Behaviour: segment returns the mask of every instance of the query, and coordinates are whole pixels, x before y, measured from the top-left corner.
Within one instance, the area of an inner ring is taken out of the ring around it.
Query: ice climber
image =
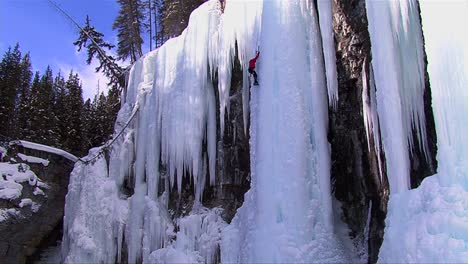
[[[255,65],[260,53],[261,52],[257,51],[256,57],[252,59],[249,61],[249,65],[248,72],[254,76],[254,85],[259,85],[258,82],[257,78],[257,74],[255,70]]]

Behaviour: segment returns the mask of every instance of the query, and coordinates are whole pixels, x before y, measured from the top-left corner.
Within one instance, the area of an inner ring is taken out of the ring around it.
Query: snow
[[[8,208],[10,209],[0,209],[0,223],[6,220],[11,217],[19,217],[20,215],[20,211],[16,209],[12,208]]]
[[[21,208],[25,207],[26,206],[30,206],[33,213],[37,212],[39,210],[40,206],[38,203],[34,202],[30,199],[28,198],[24,198],[26,199],[21,199],[21,201],[18,206]]]
[[[4,147],[0,146],[0,162],[2,161],[4,157],[8,154],[6,149]]]
[[[18,157],[22,159],[21,160],[31,163],[38,163],[43,165],[44,166],[48,166],[49,162],[50,161],[41,158],[30,156],[21,153],[17,153]]]
[[[438,173],[425,179],[417,189],[390,195],[384,240],[379,255],[379,262],[408,263],[465,263],[468,259],[468,151],[467,130],[468,98],[468,35],[466,30],[468,6],[466,2],[460,1],[443,2],[421,1],[421,13],[428,63],[428,70],[432,94],[438,145]]]
[[[35,187],[33,193],[35,195],[41,195],[45,196],[45,194],[43,190],[38,187]]]
[[[376,89],[376,104],[381,130],[381,136],[385,153],[389,181],[391,193],[396,193],[410,189],[410,165],[409,155],[413,148],[413,129],[415,132],[423,152],[428,158],[427,141],[425,127],[424,102],[423,97],[425,88],[424,79],[424,66],[422,34],[416,0],[393,1],[389,0],[381,1],[366,0],[366,6],[371,43],[372,65]]]
[[[41,180],[36,176],[34,172],[30,170],[28,165],[19,163],[20,164],[0,163],[0,199],[14,200],[21,196],[23,187],[21,183],[27,182],[31,186],[36,186]]]
[[[46,152],[55,154],[66,158],[74,162],[78,161],[77,157],[63,150],[48,146],[36,143],[26,141],[22,140],[18,140],[13,143],[24,147],[29,149],[33,149]]]

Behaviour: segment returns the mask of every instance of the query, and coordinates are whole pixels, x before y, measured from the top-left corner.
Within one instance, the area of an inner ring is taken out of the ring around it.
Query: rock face
[[[3,237],[0,241],[0,263],[25,263],[28,257],[32,256],[40,245],[45,242],[52,231],[57,227],[61,228],[64,211],[64,205],[69,179],[70,173],[73,167],[73,163],[66,159],[57,155],[19,148],[12,153],[19,152],[51,161],[47,167],[39,164],[28,164],[40,179],[51,187],[43,190],[46,196],[33,196],[33,187],[23,183],[23,193],[22,198],[32,198],[41,205],[38,211],[34,213],[29,207],[15,208],[21,212],[20,217],[8,218],[6,221],[0,222],[0,233]],[[2,201],[1,207],[9,207],[16,206],[14,201]],[[12,203],[8,205],[4,203]]]
[[[378,164],[378,154],[375,150],[375,142],[371,139],[369,148],[368,146],[363,116],[363,96],[370,96],[362,93],[363,89],[363,78],[362,74],[363,70],[369,76],[369,63],[371,59],[370,42],[365,4],[365,0],[333,0],[333,24],[337,61],[339,100],[336,109],[329,108],[330,128],[329,137],[332,153],[332,179],[335,197],[342,203],[343,219],[351,229],[350,234],[361,247],[367,248],[368,261],[372,263],[376,262],[383,237],[389,192],[389,186],[385,166],[380,176]],[[418,146],[411,156],[412,169],[411,174],[412,187],[417,187],[424,177],[435,173],[436,136],[431,105],[429,84],[426,71],[425,111],[427,122],[427,129],[430,153],[430,161],[426,161]],[[382,163],[385,164],[385,157],[381,148],[380,152]]]

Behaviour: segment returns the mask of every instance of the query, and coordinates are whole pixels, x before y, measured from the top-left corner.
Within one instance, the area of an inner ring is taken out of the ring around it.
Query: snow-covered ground
[[[23,163],[8,163],[0,162],[0,199],[11,201],[15,201],[22,198],[16,206],[20,208],[26,207],[30,207],[32,212],[37,212],[41,205],[30,198],[23,198],[23,184],[27,184],[33,188],[34,188],[33,195],[36,196],[41,195],[41,196],[45,195],[43,189],[49,188],[49,186],[38,178],[34,172],[30,170],[29,166]],[[19,209],[13,208],[0,208],[0,222],[4,221],[11,217],[20,217],[21,215]]]

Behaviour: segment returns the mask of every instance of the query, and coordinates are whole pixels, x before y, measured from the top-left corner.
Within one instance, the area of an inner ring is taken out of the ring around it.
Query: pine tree
[[[16,130],[15,134],[18,138],[25,139],[30,136],[31,132],[30,119],[30,90],[32,75],[32,67],[29,52],[23,58],[20,65],[21,71],[21,75],[19,87],[19,97],[17,105],[17,111]]]
[[[52,71],[48,65],[45,73],[40,79],[38,84],[33,81],[33,85],[31,91],[31,118],[32,140],[36,142],[52,146],[57,145],[57,137],[54,132],[55,123],[54,123],[55,119],[53,115],[54,96],[53,85],[53,76]]]
[[[59,71],[55,78],[54,83],[54,91],[55,95],[54,106],[55,127],[54,130],[58,140],[58,147],[65,148],[65,143],[67,139],[68,131],[67,132],[68,127],[69,113],[67,104],[68,96],[68,90],[65,84],[64,78]]]
[[[21,53],[19,49],[19,44],[16,44],[12,52],[11,47],[10,47],[0,63],[0,125],[0,134],[6,137],[11,137],[15,136],[14,134],[15,106],[17,101],[17,97],[21,76]]]
[[[95,72],[102,71],[106,77],[110,79],[109,85],[119,84],[122,88],[124,86],[124,82],[123,69],[116,63],[116,59],[112,56],[107,54],[105,50],[107,49],[110,50],[115,47],[113,45],[103,40],[104,35],[96,30],[90,23],[89,17],[87,15],[85,25],[80,32],[79,38],[73,44],[78,47],[79,52],[84,46],[87,50],[88,57],[87,58],[87,64],[90,65],[94,57],[98,59],[100,63],[98,67],[97,67]]]
[[[115,86],[108,91],[108,94],[106,100],[106,116],[105,114],[106,120],[105,135],[107,139],[111,136],[114,131],[114,126],[118,112],[120,109],[120,99],[119,92],[118,88]]]
[[[143,55],[141,45],[142,47],[143,41],[141,35],[144,28],[144,19],[145,21],[144,10],[145,7],[142,0],[117,0],[120,6],[120,9],[118,15],[115,20],[113,25],[113,29],[118,31],[118,54],[120,60],[125,60],[130,57],[130,62],[133,63]]]
[[[81,119],[81,121],[83,125],[83,146],[85,150],[89,149],[93,146],[91,140],[95,132],[94,131],[92,122],[94,110],[93,111],[91,100],[89,99],[88,98],[84,104]]]
[[[164,37],[175,37],[181,34],[183,30],[187,27],[189,19],[191,12],[205,2],[207,0],[165,0],[162,9],[162,21],[164,33]]]
[[[66,143],[67,149],[73,153],[78,155],[83,154],[84,149],[83,142],[83,136],[82,115],[83,107],[82,88],[80,83],[79,76],[71,71],[69,77],[65,85],[69,93],[67,99],[67,110],[69,115],[67,121],[67,136]]]
[[[164,43],[168,38],[165,36],[164,31],[163,16],[165,12],[165,8],[164,1],[162,0],[149,0],[153,2],[152,6],[152,10],[149,10],[152,12],[154,28],[154,33],[155,47],[157,48],[163,45]]]

